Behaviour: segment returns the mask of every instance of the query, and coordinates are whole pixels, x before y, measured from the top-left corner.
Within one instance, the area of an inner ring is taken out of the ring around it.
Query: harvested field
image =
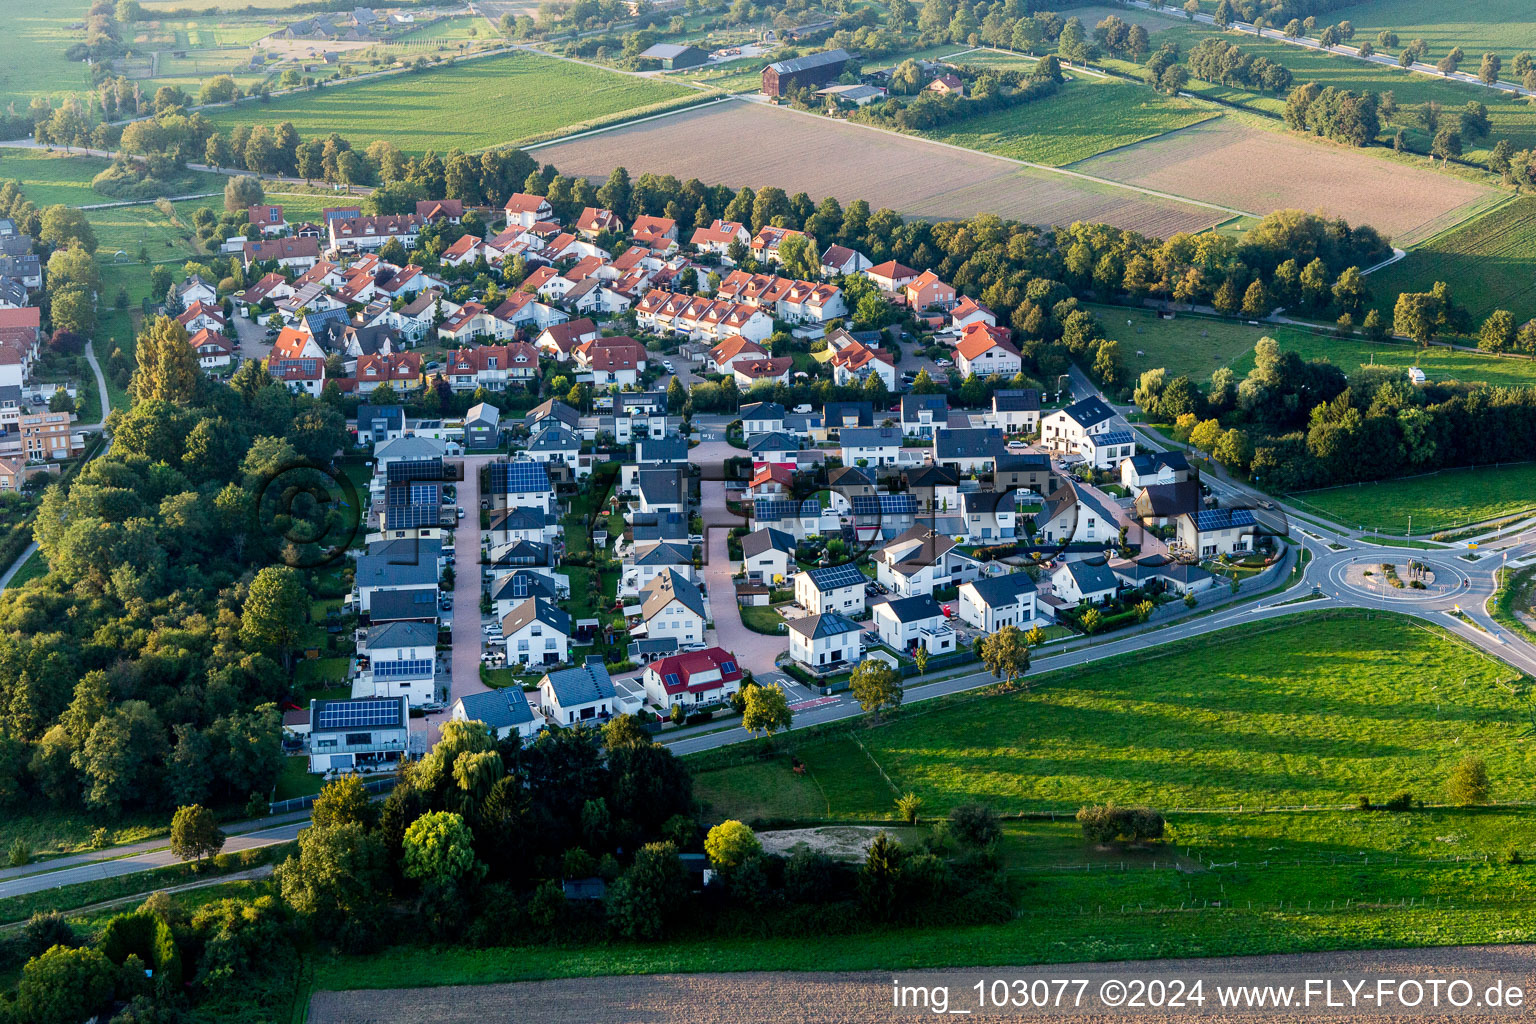
[[[1222,212],[1025,167],[1010,161],[765,105],[738,101],[723,103],[531,150],[541,163],[551,163],[565,173],[604,179],[616,165],[626,165],[633,175],[647,171],[739,187],[773,185],[819,198],[830,194],[843,202],[863,198],[874,208],[887,207],[912,216],[940,220],[990,212],[1006,218],[1041,224],[1065,224],[1080,220],[1108,223],[1162,238],[1179,231],[1199,231],[1227,218]]]
[[[1320,209],[1356,224],[1371,224],[1404,248],[1442,229],[1462,211],[1494,199],[1498,193],[1485,186],[1300,138],[1252,127],[1229,117],[1205,123],[1072,165],[1084,173],[1261,213],[1283,208]]]

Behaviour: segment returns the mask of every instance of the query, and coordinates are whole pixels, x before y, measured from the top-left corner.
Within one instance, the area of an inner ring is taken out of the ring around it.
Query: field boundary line
[[[923,136],[900,132],[839,118],[827,118],[810,111],[800,111],[790,107],[777,107],[793,114],[811,117],[828,122],[911,140],[953,151],[986,157],[1018,166],[1087,181],[1115,190],[1126,191],[1232,215],[1257,219],[1261,216],[1248,211],[1139,186],[1135,186],[1059,167],[1004,156],[937,140]],[[741,95],[734,95],[729,98],[744,102],[767,106],[764,102],[747,98]]]
[[[895,795],[899,797],[902,795],[900,790],[894,783],[878,761],[868,750],[861,738],[854,734],[853,740],[875,768],[877,772],[890,788]]]
[[[684,106],[635,119],[621,122],[519,147],[523,152],[529,152],[554,145],[573,141],[661,119],[708,108],[736,98],[732,95],[724,95],[698,103]],[[501,143],[487,148],[494,149],[508,143]]]
[[[1171,136],[1197,128],[1228,116],[1225,110],[1219,108],[1210,112],[1208,116],[1197,122],[1116,146],[1063,166],[1069,169],[1079,165],[1151,142],[1166,139]],[[1246,214],[1237,214],[1233,216],[1253,216]]]
[[[1498,197],[1497,201],[1486,207],[1480,207],[1475,199],[1464,205],[1468,208],[1467,214],[1456,222],[1413,243],[1413,250],[1427,247],[1481,219],[1494,213],[1513,203],[1520,197],[1518,193],[1509,193],[1503,194],[1495,193]]]

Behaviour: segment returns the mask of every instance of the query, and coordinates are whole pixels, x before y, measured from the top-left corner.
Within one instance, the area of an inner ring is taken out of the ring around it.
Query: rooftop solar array
[[[442,458],[398,460],[389,463],[386,469],[386,482],[391,483],[412,480],[442,480],[444,476]]]
[[[400,724],[400,703],[397,699],[385,700],[335,702],[324,705],[319,711],[315,727],[324,730],[383,725],[394,726]]]
[[[819,517],[822,511],[820,504],[816,499],[808,499],[802,502],[780,499],[757,499],[754,503],[754,518],[766,522],[773,522],[788,518],[794,518],[798,516]]]
[[[910,493],[895,494],[883,493],[876,495],[857,495],[852,498],[852,507],[855,515],[894,515],[915,514],[917,510],[916,497]]]
[[[852,563],[809,570],[808,573],[812,581],[820,590],[825,591],[850,586],[861,586],[868,582],[868,578]]]
[[[1201,531],[1216,530],[1255,525],[1255,520],[1251,511],[1247,509],[1216,508],[1200,510],[1196,514],[1196,528]]]
[[[435,503],[419,505],[390,505],[385,508],[383,518],[383,527],[387,530],[394,530],[436,527],[441,525],[442,515],[439,504]]]
[[[374,661],[371,667],[375,678],[418,678],[432,676],[434,672],[434,662],[430,659],[411,660],[404,660]],[[367,723],[370,724],[394,724],[390,723]],[[389,705],[393,710],[394,704]]]
[[[492,464],[490,477],[491,489],[493,493],[547,492],[550,488],[546,465],[542,463],[527,461]]]

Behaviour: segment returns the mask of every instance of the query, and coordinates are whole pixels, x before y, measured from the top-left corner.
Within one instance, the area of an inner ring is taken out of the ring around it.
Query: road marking
[[[829,704],[839,702],[842,698],[835,696],[825,696],[809,700],[791,704],[789,706],[790,710],[797,711],[815,708]]]

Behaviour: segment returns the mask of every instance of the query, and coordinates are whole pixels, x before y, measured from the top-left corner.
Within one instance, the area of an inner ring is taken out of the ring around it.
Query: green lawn
[[[1187,53],[1204,37],[1217,35],[1255,57],[1263,56],[1292,70],[1296,83],[1316,82],[1319,86],[1380,93],[1391,90],[1401,110],[1392,123],[1384,126],[1384,138],[1402,126],[1416,151],[1427,152],[1429,136],[1418,122],[1414,109],[1430,101],[1441,103],[1448,112],[1474,100],[1486,104],[1493,127],[1490,138],[1467,148],[1468,159],[1483,160],[1496,139],[1508,137],[1517,150],[1536,146],[1536,111],[1521,97],[1477,85],[1447,80],[1431,74],[1412,73],[1337,53],[1305,48],[1272,39],[1259,39],[1251,34],[1222,33],[1211,27],[1170,21],[1170,27],[1156,35],[1155,46],[1174,41]],[[1197,95],[1243,104],[1279,117],[1283,109],[1285,96],[1191,80],[1187,90]],[[1431,39],[1430,64],[1447,54],[1450,44],[1436,46]],[[1463,70],[1475,71],[1481,51],[1469,50]],[[1135,74],[1140,68],[1120,61],[1107,61],[1106,65]],[[1323,23],[1349,17],[1353,9],[1318,18]],[[1404,44],[1416,37],[1398,30]],[[1506,72],[1514,53],[1505,51]],[[1357,19],[1357,41],[1370,36],[1360,31]],[[1506,4],[1517,0],[1498,0]]]
[[[93,177],[111,163],[103,158],[78,155],[70,156],[60,151],[5,149],[0,151],[0,181],[19,180],[28,199],[41,208],[57,204],[74,206],[113,201],[90,188],[90,183]]]
[[[282,770],[277,780],[273,795],[273,801],[279,801],[318,794],[325,783],[323,776],[309,773],[307,756],[285,756]]]
[[[922,134],[943,142],[1007,157],[1055,166],[1067,165],[1109,150],[1160,135],[1221,115],[1213,105],[1161,94],[1146,87],[1119,81],[1082,78],[1069,81],[1059,93],[1047,99],[968,119]]]
[[[1398,367],[1404,370],[1413,365],[1422,369],[1430,381],[1485,382],[1496,385],[1523,386],[1536,383],[1536,361],[1515,357],[1501,357],[1440,346],[1418,348],[1409,343],[1371,342],[1361,337],[1345,338],[1317,335],[1295,329],[1270,327],[1261,332],[1276,339],[1283,350],[1294,350],[1305,360],[1326,358],[1348,374],[1354,374],[1360,367],[1369,365]],[[1251,348],[1231,363],[1240,377],[1254,365]],[[1122,352],[1128,347],[1122,339]]]
[[[0,39],[0,109],[13,104],[18,113],[25,112],[32,96],[42,92],[56,98],[92,89],[89,70],[84,63],[66,61],[64,53],[68,47],[83,40],[83,31],[68,26],[83,22],[88,4],[80,0],[28,0],[7,5],[5,34]]]
[[[886,817],[894,794],[874,766],[876,761],[897,790],[917,792],[931,814],[976,799],[1004,811],[1072,811],[1089,802],[1148,803],[1162,810],[1346,804],[1359,795],[1411,790],[1428,800],[1440,800],[1449,768],[1470,748],[1486,757],[1503,800],[1529,800],[1536,791],[1530,776],[1536,754],[1518,739],[1527,724],[1522,704],[1496,684],[1514,677],[1512,670],[1402,618],[1349,616],[1235,629],[1189,649],[1159,649],[1133,659],[1054,673],[1028,693],[963,700],[937,710],[928,706],[858,735],[870,755],[861,762],[844,739],[801,739],[791,745],[825,791],[830,817]],[[696,789],[722,815],[735,810],[711,781],[724,771],[727,790],[773,794],[785,783],[786,762],[767,761],[701,772]]]
[[[1202,386],[1217,368],[1228,365],[1252,352],[1258,339],[1273,332],[1273,328],[1251,327],[1244,323],[1180,315],[1171,320],[1161,320],[1156,312],[1147,309],[1091,304],[1087,307],[1103,324],[1107,337],[1119,341],[1122,360],[1132,377],[1147,369],[1162,367],[1167,369],[1169,379],[1183,374]]]
[[[1370,276],[1370,282],[1379,307],[1389,316],[1397,295],[1404,291],[1428,291],[1437,280],[1448,283],[1456,300],[1469,309],[1477,326],[1496,307],[1511,310],[1521,324],[1536,314],[1536,197],[1520,197],[1470,222],[1437,237],[1411,251],[1405,259]]]
[[[697,91],[668,82],[622,75],[567,61],[523,53],[457,63],[451,67],[401,75],[277,98],[268,104],[247,104],[211,112],[210,119],[226,132],[236,124],[274,124],[291,120],[304,138],[338,132],[362,147],[377,139],[388,139],[412,154],[434,149],[442,153],[453,147],[475,150],[506,143],[525,143],[604,123],[651,107],[698,97]]]
[[[34,855],[71,853],[90,848],[91,833],[98,827],[109,828],[109,842],[113,845],[132,843],[168,833],[171,816],[152,813],[131,813],[115,819],[78,809],[46,809],[33,813],[0,815],[0,848],[8,849],[18,837],[30,844]]]
[[[1392,29],[1405,43],[1421,37],[1430,44],[1432,54],[1439,56],[1458,44],[1471,56],[1490,51],[1501,53],[1505,59],[1504,80],[1517,81],[1508,70],[1509,61],[1515,53],[1531,48],[1536,37],[1536,9],[1526,0],[1479,0],[1475,4],[1448,5],[1441,0],[1367,0],[1337,12],[1339,17],[1350,19],[1356,28],[1356,39],[1373,39],[1381,29]]]
[[[749,629],[757,633],[777,635],[781,633],[781,626],[784,621],[783,617],[778,610],[770,606],[745,606],[740,608],[742,622]]]
[[[1405,533],[1411,515],[1415,535],[1505,516],[1536,507],[1536,463],[1511,466],[1446,470],[1434,475],[1331,488],[1286,496],[1303,509],[1345,525]]]
[[[19,587],[32,580],[46,575],[49,570],[49,565],[41,550],[35,550],[12,578],[9,587]],[[0,572],[4,572],[4,568],[0,567]]]

